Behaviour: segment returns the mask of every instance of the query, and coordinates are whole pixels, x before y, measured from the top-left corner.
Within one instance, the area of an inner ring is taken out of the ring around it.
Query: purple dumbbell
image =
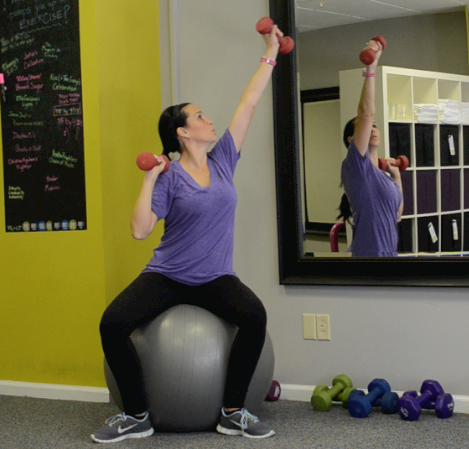
[[[271,384],[271,386],[265,400],[271,402],[276,401],[280,398],[281,392],[281,388],[280,383],[275,380],[273,380]]]
[[[445,419],[449,418],[453,415],[454,405],[454,401],[452,395],[448,393],[445,393],[438,396],[433,407],[436,413],[436,416],[441,419]]]
[[[444,393],[437,396],[436,400],[429,400],[420,406],[424,409],[435,410],[436,416],[441,419],[445,419],[449,418],[453,415],[454,407],[454,401],[452,395],[448,393]],[[418,397],[418,393],[415,391],[407,391],[403,393],[402,397],[406,397],[410,396],[416,398]]]
[[[421,392],[421,396],[414,397],[416,392],[406,392],[401,398],[398,403],[398,412],[402,419],[410,421],[418,420],[422,410],[429,401],[436,401],[437,397],[444,394],[444,390],[438,382],[433,380],[425,380],[422,385],[420,392]]]

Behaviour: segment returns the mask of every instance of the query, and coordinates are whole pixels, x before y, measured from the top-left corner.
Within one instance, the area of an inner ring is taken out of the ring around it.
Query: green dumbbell
[[[348,409],[348,400],[350,395],[352,391],[356,391],[356,388],[352,387],[347,387],[332,400],[335,401],[341,401],[344,407]]]
[[[347,389],[353,388],[352,382],[348,376],[344,375],[337,375],[333,380],[332,384],[332,388],[325,386],[318,386],[314,389],[313,394],[311,398],[311,403],[314,409],[318,411],[325,411],[329,410],[332,405],[333,400],[337,397]],[[346,401],[351,390],[349,390],[344,398]]]

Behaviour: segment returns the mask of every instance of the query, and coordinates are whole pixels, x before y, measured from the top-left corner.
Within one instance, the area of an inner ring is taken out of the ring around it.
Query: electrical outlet
[[[317,337],[318,340],[331,340],[330,324],[330,320],[329,315],[325,314],[321,314],[323,315],[316,315],[316,319]]]
[[[306,339],[312,340],[316,340],[316,315],[314,314],[303,314],[303,338]]]

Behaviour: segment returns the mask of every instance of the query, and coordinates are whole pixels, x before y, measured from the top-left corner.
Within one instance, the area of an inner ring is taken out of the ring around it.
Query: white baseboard
[[[108,388],[103,388],[80,386],[75,386],[7,381],[0,381],[0,395],[17,396],[25,396],[46,399],[73,400],[85,402],[101,402],[105,403],[110,402],[110,396]],[[281,384],[281,400],[286,400],[310,402],[312,393],[315,387],[313,386],[290,384]],[[469,413],[469,396],[453,395],[455,406],[454,413]],[[403,392],[396,392],[401,396]]]
[[[311,396],[315,386],[311,386],[291,384],[281,384],[281,393],[280,400],[291,400],[307,402],[311,402]],[[469,396],[452,395],[454,400],[455,405],[454,412],[457,413],[464,413],[469,414]],[[400,396],[404,393],[402,392],[395,391]]]
[[[87,402],[109,402],[109,390],[106,388],[49,384],[23,382],[7,381],[0,381],[0,395],[17,396],[25,396],[37,398],[48,399],[73,400]]]

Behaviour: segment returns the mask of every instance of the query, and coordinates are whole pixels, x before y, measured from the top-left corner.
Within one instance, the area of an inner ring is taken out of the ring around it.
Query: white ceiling
[[[469,4],[469,0],[352,0],[296,0],[297,5],[296,12],[297,31],[302,32],[343,25],[365,22],[378,19],[385,19],[415,15],[454,11],[460,9]]]

